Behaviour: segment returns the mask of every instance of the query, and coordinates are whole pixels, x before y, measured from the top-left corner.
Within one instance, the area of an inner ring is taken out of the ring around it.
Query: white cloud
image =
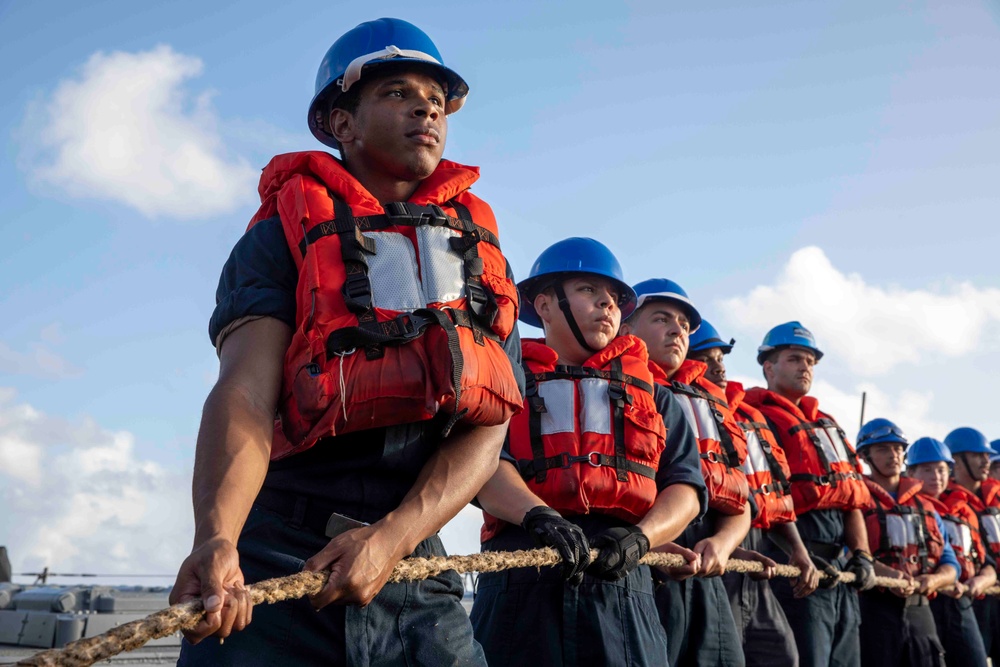
[[[186,553],[192,535],[188,474],[167,469],[138,455],[132,435],[125,432],[110,432],[90,420],[70,422],[44,414],[24,403],[17,403],[13,390],[0,389],[0,507],[0,532],[17,571],[38,569],[47,566],[56,571],[173,574]]]
[[[1000,321],[1000,288],[978,288],[968,282],[910,290],[895,286],[867,285],[861,275],[839,272],[819,247],[806,247],[793,254],[774,284],[755,287],[747,294],[722,301],[718,310],[732,329],[753,333],[747,338],[758,340],[764,331],[782,321],[799,320],[813,331],[821,348],[845,360],[853,371],[864,376],[883,375],[898,364],[913,363],[942,356],[955,357],[967,354],[976,349],[987,326]]]
[[[207,92],[193,96],[184,84],[202,73],[203,65],[200,59],[181,54],[164,45],[142,53],[94,53],[76,78],[62,80],[50,97],[29,107],[21,138],[24,145],[21,162],[38,181],[62,189],[74,196],[110,200],[128,205],[148,217],[202,218],[230,211],[253,196],[258,173],[243,158],[227,155],[218,130],[219,123]]]
[[[464,508],[447,524],[440,531],[441,540],[450,555],[468,555],[480,552],[480,529],[483,523],[483,512],[470,504]]]
[[[27,375],[54,378],[61,378],[78,376],[81,371],[47,347],[39,343],[30,343],[28,352],[18,352],[0,340],[0,372],[15,375]]]

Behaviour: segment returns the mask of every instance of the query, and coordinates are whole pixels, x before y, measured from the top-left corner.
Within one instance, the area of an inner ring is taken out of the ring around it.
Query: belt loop
[[[297,529],[301,529],[304,525],[308,503],[308,499],[304,496],[297,496],[292,514],[290,518],[292,526]]]

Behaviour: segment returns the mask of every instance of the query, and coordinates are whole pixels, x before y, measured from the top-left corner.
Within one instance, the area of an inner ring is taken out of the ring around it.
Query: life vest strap
[[[657,472],[651,467],[620,456],[612,456],[595,452],[584,455],[572,455],[565,452],[553,456],[533,459],[520,459],[517,463],[518,470],[525,479],[537,477],[538,473],[553,469],[568,469],[575,464],[588,464],[594,467],[611,466],[621,473],[622,471],[629,472],[654,480]],[[625,480],[621,480],[619,475],[619,481],[627,481],[627,475]]]
[[[360,232],[380,230],[395,226],[423,226],[444,227],[476,236],[476,241],[482,240],[500,249],[499,238],[490,230],[474,223],[469,215],[468,220],[463,220],[463,214],[468,215],[468,208],[457,202],[448,202],[461,217],[457,218],[449,216],[437,205],[422,206],[406,202],[394,202],[386,204],[384,214],[354,217],[348,219],[338,216],[331,220],[319,223],[307,231],[299,245],[300,253],[305,256],[308,246],[327,236],[349,232],[353,228]],[[335,202],[339,199],[329,190],[330,198]]]
[[[588,367],[558,365],[555,370],[532,374],[537,382],[562,379],[568,379],[575,380],[593,378],[608,380],[610,382],[620,382],[635,387],[653,395],[654,391],[652,384],[646,382],[637,377],[613,370],[601,370]]]
[[[835,486],[839,481],[856,480],[862,480],[861,475],[855,472],[848,472],[846,473],[831,473],[824,475],[816,475],[805,473],[799,473],[793,474],[788,478],[792,482],[811,482],[821,486]]]

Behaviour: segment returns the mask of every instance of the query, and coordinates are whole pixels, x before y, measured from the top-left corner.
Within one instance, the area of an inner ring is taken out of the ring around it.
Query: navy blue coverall
[[[486,665],[485,659],[461,602],[465,590],[460,576],[452,571],[418,582],[387,584],[367,607],[330,605],[317,612],[306,598],[255,607],[251,625],[221,642],[212,636],[193,646],[184,641],[178,665],[242,666],[309,665],[366,667],[372,665]],[[272,463],[239,538],[240,564],[247,583],[295,573],[330,541],[324,534],[328,516],[334,511],[371,524],[398,506],[437,447],[441,425],[430,422],[375,429],[324,439],[307,451]],[[295,327],[297,273],[278,217],[259,222],[240,239],[222,271],[209,332],[213,342],[230,323],[247,316],[270,316]],[[516,328],[504,345],[523,392],[519,337]],[[418,544],[414,556],[446,556],[441,540],[435,535]]]
[[[652,581],[649,566],[639,566],[623,580],[611,582],[587,575],[578,588],[567,584],[557,568],[520,568],[498,573],[480,574],[471,618],[476,636],[484,648],[490,667],[542,665],[663,667],[666,663],[667,639],[657,619],[653,598]],[[702,513],[707,505],[707,492],[701,472],[696,440],[681,409],[670,392],[656,385],[654,400],[667,428],[666,445],[656,477],[658,490],[680,482],[694,487],[698,493]],[[493,538],[482,545],[484,551],[500,551],[537,548],[534,541],[520,526],[507,525]],[[566,518],[581,526],[588,538],[610,527],[626,525],[622,520],[605,515],[591,514]]]

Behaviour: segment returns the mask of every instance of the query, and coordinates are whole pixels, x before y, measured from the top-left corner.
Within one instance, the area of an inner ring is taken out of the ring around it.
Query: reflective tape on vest
[[[747,441],[748,455],[743,465],[744,471],[749,475],[757,473],[770,472],[770,466],[756,431],[751,428],[743,428]],[[741,427],[745,425],[741,423]]]
[[[1000,516],[997,515],[1000,511],[995,508],[990,508],[980,516],[980,521],[982,532],[988,542],[992,545],[1000,545]]]
[[[692,429],[699,440],[711,440],[717,442],[721,441],[718,422],[714,410],[707,400],[679,393],[674,394]]]
[[[946,516],[942,516],[943,522],[949,536],[950,541],[955,548],[961,550],[961,553],[967,557],[971,557],[973,546],[973,541],[971,529],[968,525],[956,521]]]
[[[907,546],[920,546],[922,543],[920,539],[921,532],[917,522],[922,522],[923,518],[918,514],[909,514],[901,515],[893,513],[886,513],[886,530],[889,543],[891,547],[901,549]]]
[[[405,311],[419,309],[433,303],[445,303],[462,298],[466,295],[464,259],[451,248],[450,240],[462,236],[459,232],[443,227],[418,227],[415,231],[420,258],[419,264],[412,244],[406,236],[397,232],[369,232],[362,234],[375,242],[375,253],[367,257],[374,307],[390,310]]]
[[[849,456],[847,447],[842,438],[839,431],[836,427],[826,426],[814,430],[813,433],[817,438],[819,446],[821,447],[829,462],[839,461],[849,463],[851,460]]]
[[[597,378],[585,378],[576,383],[572,380],[550,380],[537,383],[538,394],[544,399],[545,411],[541,414],[540,427],[541,436],[559,433],[571,433],[575,431],[576,408],[574,400],[574,385],[578,385],[581,404],[579,412],[581,431],[595,434],[608,435],[612,434],[611,412],[609,393],[609,381]]]

